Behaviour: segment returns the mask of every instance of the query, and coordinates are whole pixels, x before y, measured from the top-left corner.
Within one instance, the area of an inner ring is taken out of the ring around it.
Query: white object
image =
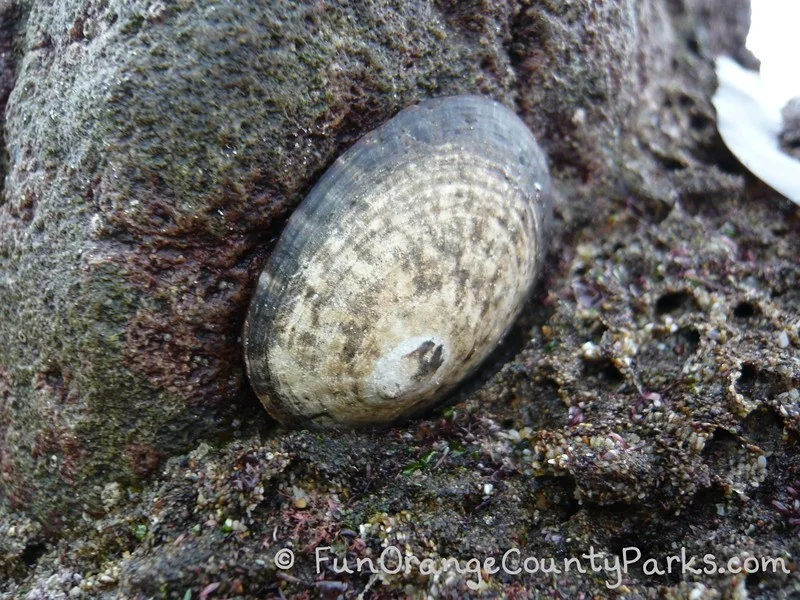
[[[725,144],[748,170],[771,187],[796,203],[800,205],[800,162],[780,149],[779,139],[782,123],[780,108],[768,96],[758,73],[744,69],[729,57],[719,56],[716,62],[716,70],[719,86],[712,100],[717,113],[717,127]]]

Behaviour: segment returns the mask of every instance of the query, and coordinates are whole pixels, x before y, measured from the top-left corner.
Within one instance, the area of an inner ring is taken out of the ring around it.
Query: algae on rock
[[[0,210],[0,580],[0,595],[170,597],[215,593],[246,596],[377,590],[388,596],[467,593],[467,575],[373,577],[314,573],[314,549],[328,545],[355,558],[373,556],[389,543],[407,547],[419,557],[487,557],[513,546],[535,556],[570,556],[594,547],[613,556],[630,544],[656,557],[682,544],[694,554],[796,556],[798,411],[798,223],[795,211],[744,173],[719,140],[709,99],[714,90],[713,55],[723,51],[746,63],[747,1],[626,0],[601,3],[502,1],[185,2],[66,0],[0,6],[4,72],[15,75],[5,112],[5,188]],[[560,196],[548,271],[507,352],[450,409],[387,431],[330,436],[280,430],[269,420],[246,387],[238,338],[254,280],[287,216],[335,157],[365,133],[420,98],[465,92],[484,94],[515,108],[546,148]],[[749,594],[762,597],[798,587],[797,575],[648,577],[637,571],[623,581],[630,597]],[[557,587],[568,597],[607,594],[604,576],[487,577],[484,595],[533,595]],[[298,554],[292,578],[280,578],[270,560],[284,546]]]

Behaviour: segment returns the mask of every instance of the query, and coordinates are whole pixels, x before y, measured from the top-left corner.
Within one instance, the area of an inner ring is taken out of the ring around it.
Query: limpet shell
[[[745,69],[729,57],[719,56],[716,60],[716,72],[719,85],[712,99],[717,115],[717,128],[725,144],[742,164],[755,176],[796,204],[800,205],[800,160],[785,152],[780,145],[782,122],[780,109],[768,93],[759,74]]]
[[[456,96],[428,100],[406,109],[356,143],[335,161],[291,216],[259,280],[244,328],[245,356],[250,382],[269,413],[284,424],[314,427],[342,427],[387,423],[419,413],[445,396],[477,368],[508,332],[529,294],[541,262],[551,207],[551,186],[545,158],[531,132],[513,112],[494,101],[475,96]]]

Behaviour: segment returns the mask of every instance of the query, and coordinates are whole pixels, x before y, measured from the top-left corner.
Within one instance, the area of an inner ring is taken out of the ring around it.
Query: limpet
[[[269,413],[284,425],[337,428],[389,423],[419,413],[444,397],[475,370],[506,335],[529,295],[541,263],[551,209],[551,185],[545,157],[530,130],[514,112],[487,98],[465,95],[426,100],[408,108],[362,138],[332,164],[290,218],[259,279],[244,327],[244,352],[250,383]]]

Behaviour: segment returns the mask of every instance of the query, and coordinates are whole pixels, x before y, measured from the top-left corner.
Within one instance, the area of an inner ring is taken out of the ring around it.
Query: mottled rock
[[[568,199],[560,208],[562,237],[580,230],[589,217],[627,196],[643,217],[660,219],[676,201],[699,202],[711,191],[740,195],[740,181],[717,167],[718,150],[709,101],[714,74],[706,57],[719,49],[741,52],[742,1],[730,5],[736,28],[709,13],[696,40],[687,39],[698,4],[660,0],[584,3],[487,1],[394,3],[367,0],[338,3],[66,0],[56,4],[28,1],[0,11],[2,74],[13,66],[15,82],[5,111],[5,190],[0,208],[0,501],[6,509],[26,511],[52,532],[81,514],[103,515],[103,490],[116,481],[123,489],[158,471],[164,459],[207,442],[237,435],[241,421],[251,430],[270,424],[246,386],[238,337],[257,274],[287,215],[340,152],[405,106],[425,97],[467,92],[488,95],[516,109],[544,146]]]
[[[0,366],[4,393],[0,413],[0,496],[8,506],[29,508],[55,528],[61,515],[100,508],[102,488],[111,480],[127,482],[155,471],[162,459],[207,437],[230,433],[232,417],[267,420],[247,389],[238,338],[256,271],[288,212],[340,150],[403,106],[426,96],[470,90],[491,93],[509,102],[511,95],[508,73],[482,69],[470,43],[449,27],[442,12],[421,2],[397,10],[370,2],[335,5],[285,3],[78,2],[26,4],[17,45],[17,79],[7,109],[8,173],[0,215],[2,278],[0,285]]]

